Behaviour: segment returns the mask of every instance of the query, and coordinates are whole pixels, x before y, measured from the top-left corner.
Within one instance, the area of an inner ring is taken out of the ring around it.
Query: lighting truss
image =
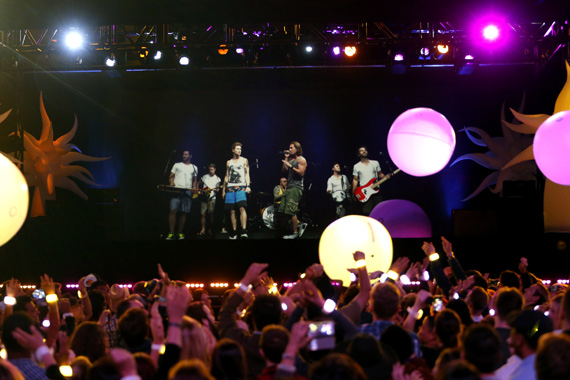
[[[27,70],[84,70],[104,68],[106,57],[113,53],[117,60],[116,69],[172,68],[178,66],[177,57],[183,54],[191,57],[192,66],[201,67],[301,66],[372,65],[389,65],[397,52],[404,55],[408,64],[425,66],[446,64],[455,65],[461,62],[467,54],[473,55],[477,63],[496,64],[544,64],[555,53],[568,55],[569,23],[561,19],[548,22],[506,22],[509,41],[500,50],[478,43],[467,22],[406,22],[384,21],[329,23],[306,23],[188,24],[114,25],[79,27],[73,29],[82,34],[85,45],[80,49],[70,51],[65,45],[65,36],[70,28],[0,30],[0,71]],[[349,58],[335,55],[332,50],[336,47],[343,49],[347,46],[357,46],[357,54]],[[436,54],[438,44],[449,46],[449,52]],[[217,52],[221,45],[225,45],[230,52],[222,57]],[[308,43],[314,48],[310,58],[303,54]],[[163,58],[159,60],[151,59],[160,50]],[[235,53],[238,48],[244,53]]]

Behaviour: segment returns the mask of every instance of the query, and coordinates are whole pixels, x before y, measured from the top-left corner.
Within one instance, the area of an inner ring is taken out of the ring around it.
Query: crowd
[[[354,283],[334,286],[319,264],[311,265],[292,287],[278,291],[273,285],[268,264],[252,263],[237,288],[225,292],[219,312],[214,312],[208,293],[202,289],[191,291],[183,282],[171,280],[159,264],[157,279],[139,282],[130,290],[116,284],[111,286],[101,279],[80,279],[78,295],[63,293],[60,285],[47,275],[41,276],[41,288],[33,298],[14,278],[3,283],[1,340],[6,354],[0,360],[0,379],[152,380],[235,379],[334,379],[405,380],[456,379],[545,380],[570,379],[570,296],[564,285],[547,286],[528,270],[528,260],[521,258],[517,271],[506,270],[494,281],[476,270],[463,270],[450,242],[442,238],[443,255],[439,256],[432,243],[424,242],[425,261],[412,263],[405,257],[397,258],[386,273],[367,269],[365,252],[354,252]]]

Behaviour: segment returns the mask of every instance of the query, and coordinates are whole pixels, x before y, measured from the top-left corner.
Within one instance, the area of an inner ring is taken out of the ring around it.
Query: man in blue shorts
[[[248,238],[247,229],[247,214],[246,210],[247,204],[247,199],[246,194],[250,193],[250,180],[248,159],[241,157],[242,148],[242,144],[236,141],[232,146],[233,157],[227,162],[222,195],[225,200],[225,210],[230,212],[230,216],[232,227],[232,231],[229,238],[233,240],[237,239],[237,227],[236,210],[239,210],[239,216],[241,227],[240,238]]]

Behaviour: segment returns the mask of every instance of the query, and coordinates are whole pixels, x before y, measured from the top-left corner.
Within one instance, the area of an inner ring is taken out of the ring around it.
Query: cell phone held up
[[[325,350],[334,348],[336,343],[335,340],[335,326],[334,321],[330,320],[325,321],[313,322],[309,323],[309,330],[307,334],[308,336],[313,338],[309,343],[308,348],[312,351]]]

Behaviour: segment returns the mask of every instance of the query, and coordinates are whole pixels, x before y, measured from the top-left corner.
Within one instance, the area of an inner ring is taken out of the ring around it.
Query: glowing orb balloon
[[[421,207],[414,203],[406,200],[395,199],[393,200],[387,200],[380,203],[370,212],[370,217],[380,222],[387,230],[392,238],[431,238],[432,234],[431,227],[431,221]]]
[[[389,154],[395,165],[407,174],[420,177],[437,173],[446,166],[454,151],[456,140],[453,128],[447,119],[441,114],[434,110],[427,108],[414,108],[404,112],[395,120],[390,129],[387,142]]]
[[[556,183],[562,185],[570,186],[570,111],[562,111],[546,119],[539,127],[535,135],[533,145],[533,152],[537,165],[547,178]]]
[[[346,268],[356,268],[353,256],[354,251],[361,251],[365,253],[368,271],[387,271],[390,267],[393,255],[392,242],[390,235],[384,226],[376,220],[365,216],[350,215],[339,219],[330,224],[324,231],[321,237],[319,245],[319,257],[326,273],[332,279],[342,280],[345,285],[350,283],[350,274]]]
[[[28,187],[25,179],[22,173],[14,164],[0,153],[0,178],[1,182],[0,191],[0,247],[7,242],[18,232],[25,220],[27,214],[29,201]]]

